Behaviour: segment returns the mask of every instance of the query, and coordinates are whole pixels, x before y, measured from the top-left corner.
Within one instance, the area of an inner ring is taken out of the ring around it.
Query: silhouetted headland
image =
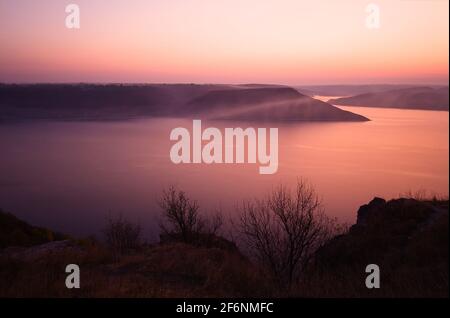
[[[295,89],[283,86],[251,84],[243,85],[212,85],[178,84],[128,85],[116,84],[104,85],[82,84],[44,84],[24,85],[2,84],[0,88],[0,122],[44,119],[45,120],[120,120],[136,118],[161,116],[166,117],[195,117],[202,119],[268,120],[273,121],[367,121],[365,117],[345,111],[331,105],[301,94]]]
[[[360,95],[329,100],[328,102],[335,105],[370,107],[401,108],[406,109],[433,110],[449,111],[449,87],[440,87],[436,88],[430,87],[415,87],[411,88],[398,89],[381,92],[360,94]]]

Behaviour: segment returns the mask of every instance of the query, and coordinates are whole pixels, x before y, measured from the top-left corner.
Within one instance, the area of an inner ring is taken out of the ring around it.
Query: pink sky
[[[388,83],[448,83],[449,29],[448,0],[423,1],[419,0],[374,0],[381,10],[381,29],[371,30],[365,27],[367,1],[359,0],[153,0],[0,0],[0,82],[170,82],[237,83],[257,82],[291,84]],[[79,4],[81,11],[81,27],[78,31],[65,28],[65,6],[70,3]]]

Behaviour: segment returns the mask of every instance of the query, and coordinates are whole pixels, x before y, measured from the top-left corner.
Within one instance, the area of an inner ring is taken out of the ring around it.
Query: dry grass
[[[271,295],[270,286],[265,280],[259,269],[239,254],[215,248],[202,248],[180,243],[145,248],[141,253],[122,256],[117,262],[108,250],[96,245],[80,251],[67,251],[51,254],[33,261],[24,262],[10,258],[0,258],[0,297],[162,297],[262,297]],[[72,263],[79,264],[81,271],[81,290],[69,290],[65,288],[65,266]]]
[[[313,261],[308,263],[299,280],[287,292],[280,289],[272,273],[243,255],[235,248],[211,244],[201,245],[178,242],[154,245],[143,245],[138,249],[118,256],[114,251],[93,240],[78,240],[66,248],[48,252],[33,259],[17,257],[13,254],[0,253],[0,297],[156,297],[160,298],[177,297],[281,297],[285,296],[300,297],[448,297],[449,255],[448,247],[449,231],[448,201],[422,202],[402,199],[390,201],[370,213],[366,225],[353,227],[345,234],[334,238],[315,253]],[[365,266],[372,263],[379,264],[381,271],[381,290],[365,288]],[[81,290],[68,290],[65,286],[66,264],[79,264],[81,271]]]

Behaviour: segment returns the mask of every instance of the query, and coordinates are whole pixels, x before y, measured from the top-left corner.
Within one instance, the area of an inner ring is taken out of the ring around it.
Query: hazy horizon
[[[44,0],[39,2],[27,0],[11,1],[0,0],[0,40],[2,47],[0,58],[0,82],[13,83],[218,83],[279,83],[283,85],[312,85],[364,83],[369,84],[417,84],[440,85],[449,82],[448,67],[449,38],[448,23],[448,1],[394,1],[380,0],[376,2],[380,9],[380,29],[369,29],[365,24],[367,2],[357,0],[312,2],[288,0],[280,1],[264,0],[214,2],[195,0],[188,3],[183,1],[137,0],[131,4],[127,1],[79,0],[73,2],[80,7],[80,29],[66,29],[65,24],[67,1]]]
[[[61,81],[57,82],[45,82],[33,81],[13,82],[1,81],[0,85],[83,85],[81,84],[90,85],[232,85],[240,86],[238,85],[274,85],[294,87],[302,87],[335,86],[407,86],[449,86],[449,81],[432,83],[419,82],[415,83],[402,82],[396,83],[383,82],[367,83],[326,83],[322,84],[308,83],[291,84],[285,83],[259,82],[241,82],[232,83],[224,82],[148,82],[106,82],[89,82],[85,81],[73,82],[65,82]]]

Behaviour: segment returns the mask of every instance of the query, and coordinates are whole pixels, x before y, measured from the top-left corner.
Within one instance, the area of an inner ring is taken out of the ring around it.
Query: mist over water
[[[258,174],[258,164],[194,164],[176,165],[171,162],[169,154],[172,143],[169,139],[170,130],[177,127],[192,129],[192,120],[159,118],[117,122],[49,122],[0,125],[0,147],[2,154],[0,169],[0,207],[34,224],[77,235],[99,234],[108,215],[121,213],[131,220],[140,222],[148,237],[155,239],[151,234],[156,225],[159,209],[156,202],[163,188],[174,184],[198,200],[204,213],[220,208],[226,214],[232,214],[236,204],[245,199],[263,196],[279,183],[293,185],[299,177],[305,177],[314,184],[324,203],[327,214],[338,217],[341,221],[354,222],[358,207],[376,196],[391,198],[410,190],[425,189],[434,193],[448,195],[449,128],[448,112],[369,108],[361,107],[340,107],[346,110],[368,117],[370,122],[319,122],[283,124],[277,123],[248,123],[229,121],[202,121],[203,129],[212,126],[222,130],[226,127],[279,127],[279,171],[273,175]]]

